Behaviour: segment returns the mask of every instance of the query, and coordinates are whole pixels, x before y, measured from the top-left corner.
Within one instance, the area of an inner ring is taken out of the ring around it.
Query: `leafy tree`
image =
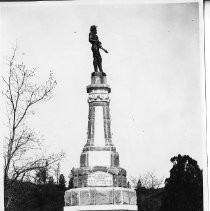
[[[162,202],[161,211],[199,211],[203,210],[203,184],[202,171],[199,167],[196,160],[193,159],[187,155],[183,156],[179,155],[171,158],[171,162],[173,163],[173,167],[170,171],[170,177],[165,180],[165,186],[163,194]]]
[[[68,189],[70,189],[74,188],[74,182],[73,184],[74,177],[73,176],[74,168],[72,168],[72,169],[69,175],[68,174],[69,181],[68,185]]]
[[[51,175],[48,179],[48,184],[55,184],[54,179]]]
[[[66,182],[65,178],[63,174],[61,174],[59,178],[59,186],[61,189],[65,189],[65,186]]]
[[[73,177],[71,177],[69,178],[68,189],[72,189],[73,187]]]
[[[137,183],[137,189],[142,187],[141,180],[139,179]]]
[[[36,184],[46,184],[48,176],[47,168],[43,167],[39,169],[36,174],[35,179]]]

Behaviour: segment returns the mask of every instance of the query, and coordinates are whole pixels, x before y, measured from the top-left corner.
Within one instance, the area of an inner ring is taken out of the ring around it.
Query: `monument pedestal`
[[[65,194],[65,204],[68,206],[79,206],[106,205],[117,205],[115,206],[122,205],[136,205],[136,194],[135,190],[129,188],[115,187],[86,187],[82,188],[74,188],[66,191]]]
[[[67,190],[64,197],[65,203],[64,211],[95,210],[105,211],[110,210],[114,210],[118,211],[122,210],[137,211],[136,198],[136,192],[127,185],[126,170],[120,167],[119,159],[119,155],[112,141],[111,128],[111,120],[109,104],[110,103],[109,94],[111,89],[107,83],[106,75],[99,72],[94,72],[91,76],[91,84],[87,86],[89,109],[88,121],[87,142],[84,147],[80,157],[80,168],[73,168],[71,172],[73,179],[73,189]]]
[[[64,211],[83,211],[81,210],[86,211],[110,211],[108,210],[113,211],[137,211],[137,205],[91,205],[87,206],[78,206],[64,207]]]

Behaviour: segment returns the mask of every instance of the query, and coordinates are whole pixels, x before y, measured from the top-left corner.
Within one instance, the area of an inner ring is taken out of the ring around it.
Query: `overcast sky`
[[[79,157],[86,140],[88,113],[86,86],[90,84],[90,76],[93,71],[91,45],[88,41],[89,27],[94,24],[98,26],[98,35],[103,45],[109,52],[108,54],[101,52],[103,60],[103,68],[107,75],[108,83],[112,88],[110,106],[111,110],[113,141],[120,155],[120,165],[128,171],[128,177],[143,174],[148,171],[154,170],[158,176],[168,177],[171,167],[170,158],[178,154],[187,154],[198,161],[199,166],[203,168],[203,155],[205,151],[202,144],[205,140],[204,87],[203,78],[204,72],[200,67],[201,62],[199,42],[199,10],[198,3],[143,4],[83,4],[78,5],[73,2],[64,2],[57,4],[50,2],[46,4],[38,2],[29,3],[7,4],[1,7],[2,23],[2,43],[3,55],[8,55],[17,40],[20,56],[28,66],[37,68],[37,81],[41,83],[47,79],[51,69],[58,83],[53,97],[49,102],[37,105],[35,109],[36,114],[29,118],[28,124],[44,137],[44,142],[48,147],[48,152],[58,152],[62,150],[66,151],[66,156],[61,165],[61,172],[67,177],[72,167],[79,167]]]

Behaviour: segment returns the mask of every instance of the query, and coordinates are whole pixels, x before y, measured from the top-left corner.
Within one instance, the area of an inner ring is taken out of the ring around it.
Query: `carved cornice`
[[[99,102],[101,101],[110,102],[109,95],[108,93],[93,93],[89,95],[88,101],[89,103],[92,102],[98,101],[96,102],[100,101]]]
[[[83,152],[88,151],[112,151],[116,152],[116,148],[113,144],[112,146],[105,146],[101,147],[93,146],[86,146],[83,148]]]

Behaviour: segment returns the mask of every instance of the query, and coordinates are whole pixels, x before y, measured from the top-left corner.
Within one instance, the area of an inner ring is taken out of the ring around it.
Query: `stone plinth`
[[[127,187],[126,170],[122,168],[118,167],[110,167],[100,166],[96,166],[92,168],[88,167],[84,168],[77,168],[72,170],[73,182],[74,189],[75,188],[87,187],[88,185],[88,181],[89,175],[90,175],[95,172],[97,173],[98,172],[107,173],[111,175],[113,179],[113,183],[112,186],[115,187],[122,187],[126,188]]]
[[[113,211],[136,211],[138,210],[136,205],[92,205],[88,206],[74,206],[64,207],[64,211],[110,211],[108,210]]]
[[[64,195],[65,202],[65,206],[77,206],[98,205],[136,205],[136,194],[135,190],[127,188],[115,187],[86,187],[84,188],[79,188],[71,189],[65,192],[65,197]]]
[[[113,146],[95,147],[96,146],[89,147],[91,146],[85,146],[82,153],[81,152],[80,161],[80,167],[86,167],[103,166],[109,166],[118,167],[119,165],[119,155],[117,151],[116,153],[116,148]],[[101,157],[103,157],[103,160],[101,160]],[[99,163],[100,162],[102,163]]]

